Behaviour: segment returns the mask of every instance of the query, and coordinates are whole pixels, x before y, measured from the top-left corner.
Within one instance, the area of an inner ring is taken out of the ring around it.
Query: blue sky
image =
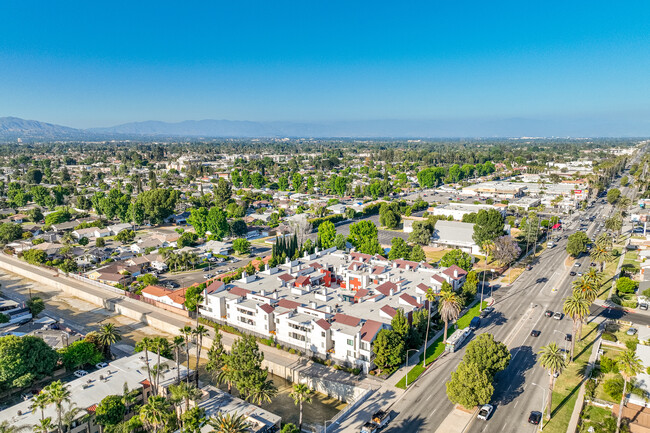
[[[650,32],[647,27],[650,10],[649,2],[561,1],[417,1],[401,2],[333,0],[204,2],[86,1],[21,1],[4,2],[0,20],[0,116],[16,116],[78,127],[107,126],[131,121],[205,119],[327,121],[331,120],[556,117],[642,118],[650,113]]]

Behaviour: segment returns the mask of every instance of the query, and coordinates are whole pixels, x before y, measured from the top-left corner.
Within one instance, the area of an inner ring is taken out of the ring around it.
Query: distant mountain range
[[[264,138],[283,137],[324,138],[346,137],[373,138],[500,137],[641,137],[650,136],[650,120],[607,119],[597,118],[569,119],[530,119],[524,118],[490,119],[416,120],[382,120],[319,122],[269,122],[214,120],[185,121],[174,123],[156,121],[134,122],[110,127],[83,129],[77,129],[54,124],[11,117],[0,117],[0,139],[6,141],[20,138],[25,140],[78,139],[116,139],[191,138]]]

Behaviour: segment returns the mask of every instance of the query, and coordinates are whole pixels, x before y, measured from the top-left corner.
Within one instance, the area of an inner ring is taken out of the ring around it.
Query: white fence
[[[327,433],[329,427],[330,428],[336,424],[352,412],[372,394],[373,390],[369,388],[359,395],[344,408],[334,416],[331,420],[325,421],[324,425],[316,427],[314,430],[315,433]]]
[[[125,291],[101,282],[90,279],[81,275],[70,273],[68,274],[60,273],[60,275],[65,275],[72,278],[83,282],[89,284],[93,285],[120,295],[125,296]]]

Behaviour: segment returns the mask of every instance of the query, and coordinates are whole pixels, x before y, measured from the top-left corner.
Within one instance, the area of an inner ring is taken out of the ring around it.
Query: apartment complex
[[[448,282],[454,289],[461,289],[467,272],[455,266],[449,268],[437,269],[427,263],[402,260],[390,261],[379,255],[348,253],[331,248],[265,270],[255,275],[243,275],[241,279],[227,285],[217,280],[206,287],[200,314],[210,319],[265,338],[272,338],[278,343],[301,351],[309,355],[331,360],[344,365],[355,366],[367,371],[373,367],[372,345],[379,331],[389,327],[393,317],[400,308],[410,320],[414,311],[429,307],[424,296],[428,289],[439,292],[444,282]]]

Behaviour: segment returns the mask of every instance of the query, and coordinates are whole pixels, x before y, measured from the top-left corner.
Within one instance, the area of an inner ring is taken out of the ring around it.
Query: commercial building
[[[439,216],[452,217],[454,220],[461,221],[464,215],[473,213],[477,213],[481,210],[485,210],[487,211],[493,209],[499,211],[505,218],[506,212],[506,206],[504,205],[470,204],[458,203],[450,203],[444,204],[432,208],[433,215]]]
[[[434,232],[432,236],[432,245],[434,246],[454,249],[458,249],[471,254],[480,254],[480,246],[473,240],[474,224],[455,221],[438,220],[434,227]]]

